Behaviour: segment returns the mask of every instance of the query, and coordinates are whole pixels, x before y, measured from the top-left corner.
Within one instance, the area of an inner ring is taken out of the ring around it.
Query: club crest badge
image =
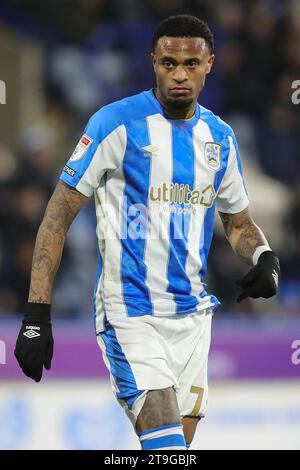
[[[215,171],[219,171],[221,168],[221,145],[217,143],[213,142],[206,142],[205,144],[205,148],[204,152],[205,156],[205,159],[209,167],[210,168]]]
[[[91,144],[92,144],[93,140],[94,139],[92,139],[86,135],[83,135],[79,142],[78,143],[72,155],[69,160],[70,162],[74,162],[80,160],[84,155]]]

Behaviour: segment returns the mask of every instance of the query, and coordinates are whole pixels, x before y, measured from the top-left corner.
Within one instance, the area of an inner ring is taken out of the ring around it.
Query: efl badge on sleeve
[[[206,142],[205,145],[205,151],[204,149],[205,157],[206,161],[209,167],[210,168],[218,172],[221,168],[221,145],[217,143],[213,142]]]
[[[93,140],[94,139],[92,139],[86,135],[83,135],[77,145],[72,155],[71,156],[69,161],[73,162],[76,161],[80,160],[84,155],[91,144],[92,144]]]

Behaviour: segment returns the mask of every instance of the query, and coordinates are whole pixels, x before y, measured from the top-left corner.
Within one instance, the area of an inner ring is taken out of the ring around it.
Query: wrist
[[[252,257],[252,262],[254,266],[257,264],[260,257],[263,253],[268,251],[272,252],[272,251],[269,245],[264,245],[262,246],[258,246],[255,250]]]
[[[49,304],[43,303],[27,302],[26,306],[25,307],[25,313],[23,321],[24,323],[33,322],[47,324],[51,323],[51,314],[50,316],[51,309],[51,305]]]

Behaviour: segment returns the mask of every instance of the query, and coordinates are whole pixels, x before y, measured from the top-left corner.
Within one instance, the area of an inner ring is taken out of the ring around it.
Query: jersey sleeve
[[[217,194],[216,207],[219,212],[234,214],[243,211],[249,204],[249,199],[248,194],[244,180],[242,170],[242,165],[237,142],[233,131],[231,135],[228,136],[229,142],[229,154],[227,167]]]
[[[100,182],[106,171],[116,169],[120,164],[124,155],[126,144],[126,136],[125,127],[116,120],[105,110],[100,110],[91,117],[74,151],[64,167],[60,176],[60,180],[75,188],[85,196],[90,197],[99,186]]]

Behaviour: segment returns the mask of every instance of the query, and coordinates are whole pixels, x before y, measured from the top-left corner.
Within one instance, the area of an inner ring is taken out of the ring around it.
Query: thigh
[[[102,351],[104,361],[109,370],[113,392],[134,426],[138,415],[146,401],[146,397],[148,390],[156,391],[171,388],[171,394],[174,394],[172,387],[178,385],[175,377],[168,364],[168,358],[165,349],[162,345],[161,339],[159,333],[152,327],[151,319],[143,318],[128,318],[120,320],[115,320],[106,324],[106,330],[98,336],[98,343]]]

